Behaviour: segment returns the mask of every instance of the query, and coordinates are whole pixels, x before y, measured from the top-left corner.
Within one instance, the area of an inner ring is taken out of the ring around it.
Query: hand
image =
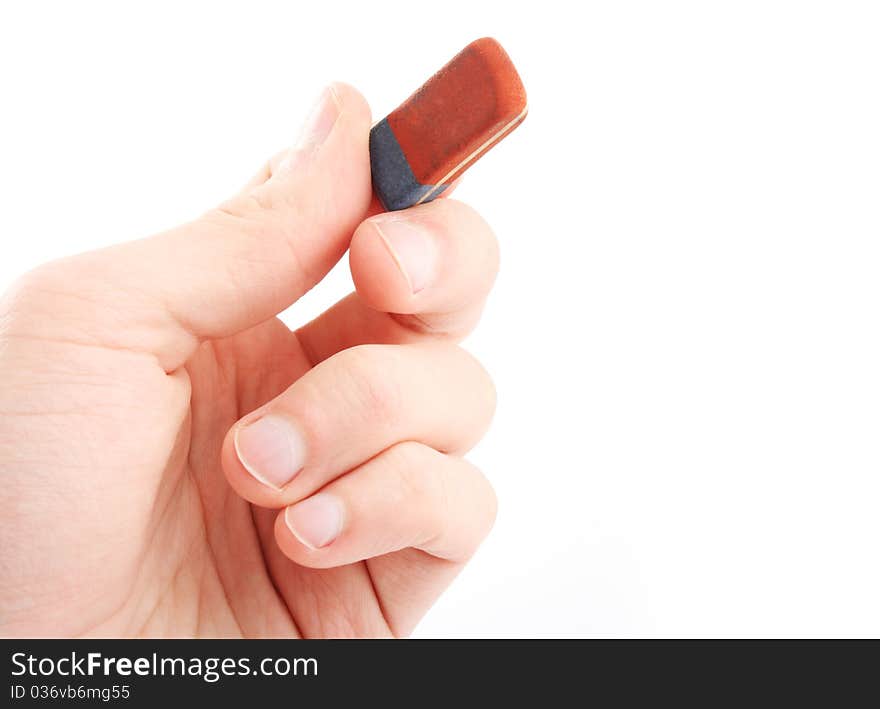
[[[497,268],[497,243],[479,215],[449,198],[394,214],[379,214],[371,195],[367,141],[371,115],[362,97],[346,85],[326,89],[296,148],[274,157],[240,194],[191,223],[157,236],[47,264],[24,276],[0,306],[0,636],[405,636],[470,557],[492,524],[496,501],[485,478],[460,456],[480,438],[494,410],[494,390],[484,370],[454,343],[474,325]],[[293,333],[274,317],[320,280],[348,248],[356,292]]]

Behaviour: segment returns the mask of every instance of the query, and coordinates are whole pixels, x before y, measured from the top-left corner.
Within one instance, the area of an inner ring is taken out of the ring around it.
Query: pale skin
[[[487,479],[462,457],[483,435],[494,409],[494,389],[484,369],[456,343],[474,327],[497,270],[498,250],[492,231],[472,209],[450,198],[388,215],[372,200],[367,140],[371,122],[368,106],[353,88],[336,83],[324,92],[297,145],[273,158],[239,194],[190,223],[152,237],[53,262],[26,274],[0,301],[0,636],[386,637],[407,635],[473,554],[493,523],[497,503]],[[326,274],[347,250],[356,292],[293,332],[276,317]]]

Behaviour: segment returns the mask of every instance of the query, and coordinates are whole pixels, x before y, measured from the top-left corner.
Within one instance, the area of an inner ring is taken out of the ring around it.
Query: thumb
[[[53,263],[36,271],[37,285],[44,285],[47,277],[57,294],[59,282],[77,301],[106,304],[93,311],[90,337],[110,346],[147,351],[157,356],[167,372],[182,366],[201,340],[232,335],[278,314],[317,283],[344,254],[356,225],[366,216],[371,197],[368,139],[371,112],[362,96],[350,86],[335,84],[325,89],[304,127],[297,145],[269,163],[263,174],[233,198],[190,223],[158,235]],[[78,335],[82,335],[82,318],[75,318]],[[61,317],[54,321],[61,327],[68,319]]]

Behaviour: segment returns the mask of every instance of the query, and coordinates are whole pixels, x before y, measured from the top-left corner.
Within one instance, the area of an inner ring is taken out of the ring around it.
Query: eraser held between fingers
[[[522,122],[527,112],[526,93],[516,69],[500,44],[492,38],[481,38],[468,45],[393,112],[372,127],[369,142],[373,189],[386,210],[398,210],[433,200],[487,151]]]

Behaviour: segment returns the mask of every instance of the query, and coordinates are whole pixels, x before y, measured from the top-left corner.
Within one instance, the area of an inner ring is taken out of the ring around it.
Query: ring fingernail
[[[285,512],[285,522],[292,533],[300,542],[311,549],[317,549],[327,546],[337,538],[342,529],[343,519],[342,502],[336,497],[328,493],[319,493],[297,504],[287,508]]]
[[[433,280],[436,263],[436,246],[430,234],[422,227],[403,219],[392,218],[385,220],[375,220],[373,224],[394,261],[407,280],[414,295],[422,290]]]

